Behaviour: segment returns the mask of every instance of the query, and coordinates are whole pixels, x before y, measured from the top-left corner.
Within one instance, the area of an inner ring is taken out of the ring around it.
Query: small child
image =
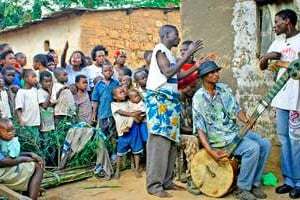
[[[122,156],[124,156],[131,150],[134,155],[135,167],[135,173],[136,177],[141,177],[139,170],[139,154],[143,152],[142,142],[139,136],[139,126],[135,121],[141,113],[140,111],[131,112],[127,110],[130,110],[129,103],[126,98],[126,94],[123,87],[119,87],[113,90],[113,94],[114,102],[111,103],[111,107],[114,119],[115,119],[117,131],[119,137],[117,147],[117,165],[115,174],[115,178],[120,178],[120,165],[122,160]]]
[[[7,92],[8,97],[9,101],[10,109],[12,117],[15,118],[15,97],[17,92],[19,88],[19,86],[14,85],[14,81],[16,73],[16,69],[15,71],[14,67],[8,66],[4,66],[2,69],[2,73],[4,81],[4,86]]]
[[[0,117],[3,118],[7,118],[11,119],[12,117],[9,103],[7,91],[6,92],[4,80],[1,77],[0,79]]]
[[[127,76],[131,77],[132,76],[132,72],[130,68],[126,67],[121,67],[123,68],[119,68],[117,71],[115,68],[115,72],[114,76],[118,78],[117,79],[120,81],[118,82],[122,82],[122,80],[123,76]]]
[[[26,82],[24,88],[19,89],[16,96],[15,101],[15,107],[17,119],[22,129],[20,130],[19,137],[21,145],[21,150],[31,150],[40,155],[41,155],[40,142],[39,132],[40,120],[40,113],[38,99],[38,92],[36,87],[37,83],[37,78],[35,72],[31,69],[23,69],[23,77]]]
[[[130,76],[126,75],[124,75],[121,79],[121,86],[125,89],[126,95],[128,91],[129,90],[133,87],[132,82],[132,80]]]
[[[20,152],[20,144],[17,137],[14,137],[14,129],[13,124],[8,118],[0,119],[0,163],[1,185],[4,185],[13,190],[24,192],[30,197],[30,199],[36,200],[40,192],[41,183],[43,178],[43,170],[44,166],[43,162],[41,158],[35,154],[31,152]]]
[[[14,136],[14,129],[11,121],[7,118],[0,118],[0,153],[1,153],[11,158],[15,158],[19,156],[20,154],[20,144],[17,137]]]
[[[141,138],[143,143],[146,143],[148,138],[148,133],[146,119],[146,107],[144,102],[141,97],[139,93],[136,89],[131,89],[130,91],[129,89],[128,96],[130,101],[129,104],[131,111],[135,112],[136,111],[142,112],[141,113],[139,117],[141,122],[139,124],[140,128],[140,132]]]
[[[135,71],[134,78],[134,79],[136,83],[136,88],[142,96],[143,100],[145,98],[146,92],[146,88],[147,78],[148,74],[144,71],[146,70],[141,70],[136,72]]]
[[[41,122],[40,131],[43,133],[54,130],[55,129],[54,122],[54,118],[53,114],[54,112],[50,99],[52,91],[52,84],[53,86],[52,75],[47,71],[45,71],[40,73],[40,82],[41,88],[38,89],[38,99],[40,107],[41,118]]]
[[[39,77],[41,88],[38,89],[38,100],[40,108],[41,123],[40,128],[41,144],[42,150],[43,150],[46,162],[47,165],[51,165],[54,163],[55,151],[52,146],[49,145],[50,139],[49,135],[48,135],[51,131],[55,130],[54,119],[54,110],[50,101],[50,99],[52,91],[52,86],[53,84],[52,77],[51,73],[47,71],[44,71],[39,74],[40,77]]]
[[[74,94],[74,98],[77,109],[77,114],[79,123],[80,122],[87,122],[85,123],[91,124],[92,122],[92,106],[89,95],[87,92],[88,80],[86,76],[84,75],[77,75],[75,79],[76,93]]]
[[[55,124],[56,126],[59,122],[59,121],[73,116],[75,113],[76,108],[74,99],[72,94],[70,90],[65,84],[67,83],[68,79],[68,75],[65,69],[63,68],[56,68],[54,72],[54,75],[57,81],[57,82],[53,84],[51,97],[50,98],[50,102],[55,105],[54,106],[54,114]]]

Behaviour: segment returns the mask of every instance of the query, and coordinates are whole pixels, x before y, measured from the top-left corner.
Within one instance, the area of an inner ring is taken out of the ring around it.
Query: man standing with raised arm
[[[147,93],[145,99],[147,110],[147,117],[149,136],[147,147],[147,190],[149,194],[161,197],[171,197],[173,196],[164,190],[172,190],[181,189],[173,183],[173,174],[176,157],[176,145],[180,140],[180,136],[179,132],[180,128],[180,113],[181,109],[178,90],[178,80],[185,78],[198,69],[194,68],[184,73],[179,74],[182,66],[187,60],[192,55],[200,49],[201,49],[203,45],[202,41],[196,41],[191,44],[185,56],[176,62],[171,50],[172,47],[177,47],[180,41],[177,28],[172,25],[165,25],[160,28],[159,34],[161,42],[155,46],[152,56],[147,83]]]

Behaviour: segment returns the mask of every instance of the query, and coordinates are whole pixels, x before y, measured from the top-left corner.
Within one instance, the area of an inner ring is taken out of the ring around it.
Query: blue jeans
[[[240,171],[237,182],[237,186],[242,189],[247,190],[251,190],[252,186],[258,187],[260,184],[262,174],[271,149],[271,144],[269,140],[265,138],[263,138],[259,135],[249,130],[239,145],[233,153],[235,155],[242,156]]]
[[[298,130],[294,130],[289,127],[289,120],[294,120],[289,118],[290,110],[277,109],[276,115],[277,133],[279,139],[281,143],[281,162],[282,174],[284,179],[284,183],[290,186],[300,188],[300,172],[299,168],[300,162],[300,131],[298,126]]]

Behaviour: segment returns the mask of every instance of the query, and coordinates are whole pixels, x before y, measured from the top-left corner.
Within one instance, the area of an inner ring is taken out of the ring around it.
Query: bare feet
[[[163,189],[167,190],[175,190],[184,191],[187,189],[185,187],[172,183],[174,184],[169,187]]]
[[[119,171],[116,171],[114,175],[114,179],[120,179],[120,175]]]
[[[142,176],[141,172],[139,170],[135,170],[135,174],[136,178],[141,178]]]

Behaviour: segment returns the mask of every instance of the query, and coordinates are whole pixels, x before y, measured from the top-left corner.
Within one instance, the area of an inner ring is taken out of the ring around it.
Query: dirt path
[[[83,181],[71,184],[66,185],[53,189],[47,191],[45,196],[41,199],[48,200],[100,200],[98,199],[105,200],[155,200],[161,199],[148,195],[145,189],[145,173],[143,173],[143,178],[139,179],[135,178],[134,174],[131,170],[127,170],[122,173],[120,180],[103,181],[99,179],[93,178]],[[186,191],[171,191],[171,193],[174,197],[169,200],[209,200],[215,198],[210,198],[203,195],[195,196],[191,194]],[[281,196],[275,195],[273,187],[265,187],[266,193],[267,191],[269,198],[267,199],[272,200],[289,199],[287,194]],[[119,188],[104,188],[88,189],[84,189],[85,187],[96,186],[105,186],[119,186]],[[233,199],[232,195],[229,195],[222,199]]]
[[[40,199],[47,200],[113,200],[156,200],[161,199],[148,195],[145,188],[145,172],[143,172],[143,178],[138,179],[134,177],[134,173],[130,170],[122,171],[121,178],[118,180],[103,181],[102,179],[93,178],[75,183],[62,186],[47,191],[45,196]],[[277,174],[280,174],[279,169],[279,147],[273,147],[273,150],[267,165],[266,171],[270,171],[274,172],[281,181],[281,177]],[[171,193],[174,197],[169,200],[210,200],[215,198],[210,198],[203,195],[195,196],[191,194],[186,191],[171,191]],[[268,194],[268,200],[274,200],[289,199],[287,195],[276,195],[274,191],[274,187],[265,187],[265,190]],[[86,187],[91,187],[93,186],[120,186],[117,188],[105,188],[87,189],[83,189]],[[228,200],[233,199],[232,195],[228,195],[222,199]]]

